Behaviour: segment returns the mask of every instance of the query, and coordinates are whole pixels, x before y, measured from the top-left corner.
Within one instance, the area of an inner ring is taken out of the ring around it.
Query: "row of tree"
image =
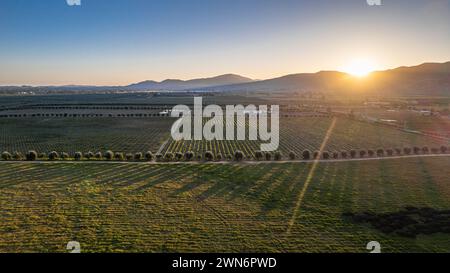
[[[12,154],[6,151],[1,154],[1,158],[6,161],[15,160],[17,161],[22,160],[32,161],[39,160],[74,160],[79,161],[83,160],[132,161],[190,161],[195,160],[202,161],[215,161],[230,160],[241,161],[246,159],[250,160],[255,159],[259,161],[265,160],[269,161],[273,160],[277,161],[285,159],[281,151],[269,152],[255,151],[254,158],[250,157],[246,157],[242,151],[235,151],[233,155],[228,154],[224,156],[220,153],[214,155],[213,151],[207,151],[203,154],[196,154],[191,151],[183,153],[179,152],[175,153],[168,152],[164,154],[159,153],[155,154],[149,151],[144,153],[140,152],[136,153],[127,153],[108,151],[104,153],[100,152],[95,153],[91,152],[84,153],[80,152],[76,152],[71,156],[65,152],[60,153],[53,151],[47,154],[41,153],[31,150],[24,155],[20,152],[16,152]],[[304,150],[299,156],[293,151],[289,152],[288,159],[293,160],[301,159],[305,160],[322,159],[338,159],[393,156],[419,154],[429,154],[448,153],[450,148],[443,146],[439,148],[431,148],[425,147],[410,147],[387,149],[380,148],[375,150],[370,149],[366,150],[348,150],[330,152],[328,151],[316,151]]]

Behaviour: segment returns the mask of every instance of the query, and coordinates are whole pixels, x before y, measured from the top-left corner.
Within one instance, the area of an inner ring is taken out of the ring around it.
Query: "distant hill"
[[[145,81],[138,83],[125,86],[126,89],[131,90],[168,90],[177,91],[191,89],[203,88],[215,86],[220,86],[245,83],[251,82],[254,80],[239,75],[231,74],[227,74],[209,78],[204,78],[188,80],[185,81],[176,79],[168,79],[161,82],[151,81]]]
[[[22,86],[6,86],[0,87],[0,93],[37,92],[37,93],[80,92],[133,91],[204,91],[211,92],[218,91],[225,92],[229,91],[240,92],[252,91],[265,92],[314,92],[331,93],[337,95],[345,95],[359,92],[369,95],[392,96],[450,96],[450,62],[444,63],[425,63],[417,66],[403,67],[382,71],[376,71],[365,77],[358,78],[342,72],[332,71],[322,71],[315,73],[304,73],[288,75],[272,79],[256,81],[245,77],[233,74],[227,74],[209,78],[203,78],[188,80],[168,79],[160,82],[149,80],[125,86],[79,86],[75,85],[59,86],[42,86],[38,87]]]

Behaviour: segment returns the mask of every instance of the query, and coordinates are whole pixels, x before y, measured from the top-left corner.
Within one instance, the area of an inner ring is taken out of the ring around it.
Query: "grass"
[[[355,212],[372,211],[377,213],[396,212],[408,206],[450,209],[450,185],[446,171],[450,163],[450,157],[435,158],[409,158],[374,161],[319,163],[296,215],[294,210],[312,163],[256,164],[228,164],[224,165],[206,164],[187,165],[179,164],[137,164],[131,165],[109,164],[52,164],[2,163],[0,171],[0,252],[65,252],[67,241],[78,240],[84,252],[176,252],[180,251],[195,252],[369,252],[364,248],[369,241],[380,241],[383,252],[450,252],[450,236],[445,234],[421,235],[415,239],[384,234],[368,226],[354,223],[342,216],[342,212]],[[286,232],[292,215],[296,216],[290,233]]]

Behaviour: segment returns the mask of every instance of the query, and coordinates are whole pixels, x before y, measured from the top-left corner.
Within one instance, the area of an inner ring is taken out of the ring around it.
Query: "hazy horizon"
[[[324,70],[348,72],[353,62],[368,61],[367,70],[384,70],[404,66],[414,66],[426,62],[447,62],[450,58],[450,5],[448,0],[420,1],[399,0],[395,1],[384,0],[382,6],[369,6],[365,0],[335,1],[254,1],[164,1],[125,0],[102,1],[81,0],[82,6],[68,6],[65,0],[36,1],[16,0],[4,0],[0,9],[0,85],[112,85],[126,85],[146,80],[183,79],[203,78],[232,73],[255,79],[268,79],[295,73],[313,73]]]

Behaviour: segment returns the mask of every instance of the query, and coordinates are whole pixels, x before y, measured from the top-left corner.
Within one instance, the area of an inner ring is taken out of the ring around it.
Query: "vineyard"
[[[350,221],[343,214],[369,211],[378,213],[397,212],[409,206],[424,207],[448,211],[450,207],[450,190],[447,171],[450,161],[448,157],[436,158],[410,158],[373,161],[320,163],[312,174],[312,178],[301,201],[301,192],[311,171],[312,163],[252,164],[247,165],[235,164],[160,164],[156,165],[138,164],[53,164],[3,163],[0,172],[0,205],[2,209],[0,227],[0,252],[65,252],[67,242],[73,240],[80,241],[82,252],[181,252],[352,252],[367,252],[366,245],[369,241],[380,241],[383,252],[450,252],[450,235],[442,233],[423,235],[411,238],[381,232],[369,226]]]

